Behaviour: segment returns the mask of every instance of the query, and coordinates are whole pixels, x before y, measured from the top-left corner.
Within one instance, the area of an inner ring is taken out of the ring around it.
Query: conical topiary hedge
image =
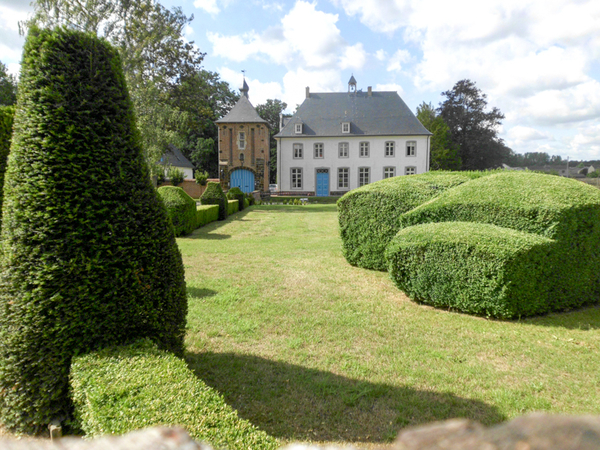
[[[24,49],[13,138],[6,174],[2,230],[3,256],[0,277],[0,422],[12,430],[33,433],[42,431],[52,419],[65,419],[72,410],[67,388],[72,355],[148,337],[161,348],[182,354],[187,305],[182,261],[166,211],[151,183],[117,51],[104,41],[88,34],[62,29],[54,31],[31,29]]]
[[[228,213],[228,202],[227,198],[224,193],[221,186],[219,182],[208,182],[207,187],[200,200],[202,205],[212,205],[214,204],[219,205],[219,215],[218,220],[226,220]]]
[[[12,135],[13,121],[15,110],[14,106],[0,106],[0,210],[2,205],[3,194],[4,177],[7,159],[10,148],[11,137]]]

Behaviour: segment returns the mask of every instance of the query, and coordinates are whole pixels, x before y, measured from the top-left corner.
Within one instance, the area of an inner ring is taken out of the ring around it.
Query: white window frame
[[[303,159],[303,144],[301,143],[293,143],[293,159]]]
[[[383,179],[391,178],[396,176],[396,167],[392,166],[385,166],[383,170]]]
[[[340,190],[344,190],[349,189],[350,183],[350,169],[347,167],[340,167],[337,171],[337,181],[338,189]],[[345,178],[345,182],[341,182],[340,178],[343,174]]]
[[[301,190],[303,185],[303,170],[304,169],[295,167],[290,169],[290,189],[295,190]]]
[[[303,129],[303,125],[302,123],[298,123],[296,124],[295,125],[295,134],[302,134]]]
[[[323,159],[324,157],[324,144],[322,143],[314,143],[313,148],[313,154],[315,159]]]
[[[414,175],[418,172],[416,172],[416,167],[414,166],[407,166],[404,171],[404,175]]]
[[[370,143],[368,142],[360,142],[359,145],[359,157],[363,158],[367,158],[370,157]]]
[[[239,131],[238,134],[238,147],[240,150],[244,150],[246,147],[246,135],[245,131]]]
[[[415,157],[416,155],[416,151],[417,145],[416,141],[407,141],[406,144],[406,156],[409,157]]]
[[[342,122],[342,133],[345,134],[349,134],[350,132],[350,122]]]
[[[366,185],[370,183],[370,176],[371,170],[370,172],[370,167],[360,167],[358,170],[358,187],[360,187]]]
[[[386,141],[385,144],[385,157],[395,157],[395,141]]]
[[[338,157],[341,158],[349,158],[349,143],[347,142],[339,142],[338,145]],[[342,153],[342,149],[344,149],[345,150],[345,154]]]

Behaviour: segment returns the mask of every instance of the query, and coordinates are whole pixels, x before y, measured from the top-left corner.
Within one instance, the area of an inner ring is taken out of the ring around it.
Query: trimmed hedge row
[[[390,275],[395,284],[411,298],[436,307],[453,308],[463,312],[500,318],[511,318],[548,312],[551,308],[548,301],[550,281],[554,271],[553,256],[556,242],[545,237],[481,223],[444,222],[412,226],[401,230],[390,243],[386,251]]]
[[[384,255],[387,245],[400,229],[400,216],[404,213],[452,188],[475,178],[489,175],[494,172],[452,172],[440,171],[408,176],[399,176],[376,182],[351,191],[345,195],[337,202],[343,254],[350,264],[369,269],[386,270],[387,266]]]
[[[4,178],[7,164],[8,155],[10,150],[11,140],[15,110],[15,106],[0,106],[0,212],[2,207],[3,197]]]
[[[549,238],[555,241],[551,258],[545,262],[552,270],[544,283],[550,287],[546,301],[549,307],[530,312],[531,314],[570,309],[597,302],[600,294],[600,254],[597,250],[600,245],[600,190],[571,179],[529,172],[504,172],[468,182],[445,192],[433,200],[416,208],[402,216],[400,221],[403,228],[425,223],[461,221],[492,224]]]
[[[226,220],[228,213],[228,201],[219,182],[208,182],[207,187],[200,199],[202,205],[219,205],[219,211],[218,220]]]
[[[157,425],[182,425],[195,440],[206,442],[215,448],[221,448],[245,450],[250,448],[275,449],[279,446],[277,440],[255,427],[249,422],[238,417],[237,413],[227,404],[219,393],[209,387],[188,368],[185,361],[158,349],[151,342],[143,341],[130,346],[112,348],[74,358],[71,370],[71,385],[76,418],[79,426],[89,437],[111,434],[123,434],[134,430]]]
[[[199,226],[198,216],[196,208],[196,201],[191,198],[182,188],[173,186],[164,186],[157,189],[157,193],[165,205],[174,228],[175,237],[189,234]]]
[[[70,416],[72,406],[68,391],[68,378],[72,356],[102,347],[127,343],[146,336],[163,348],[182,354],[187,310],[187,299],[182,261],[167,213],[152,184],[143,153],[117,50],[95,36],[65,29],[39,30],[32,26],[25,42],[11,150],[6,173],[2,225],[2,253],[0,281],[0,421],[10,430],[33,433],[45,430],[50,421]]]
[[[197,211],[197,218],[199,227],[214,221],[218,220],[219,209],[219,205],[199,205],[196,207]]]
[[[228,216],[236,213],[239,212],[239,201],[237,200],[228,200]]]
[[[245,195],[242,190],[238,187],[232,187],[227,193],[227,199],[232,200],[238,200],[239,204],[239,211],[243,211],[245,204]]]

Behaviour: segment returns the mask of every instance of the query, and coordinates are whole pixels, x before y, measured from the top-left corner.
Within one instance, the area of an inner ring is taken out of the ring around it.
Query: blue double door
[[[230,188],[238,187],[245,193],[249,193],[254,191],[255,184],[255,180],[254,173],[248,170],[244,169],[239,169],[232,172],[230,178]]]
[[[316,178],[316,196],[329,196],[329,169],[317,169]]]

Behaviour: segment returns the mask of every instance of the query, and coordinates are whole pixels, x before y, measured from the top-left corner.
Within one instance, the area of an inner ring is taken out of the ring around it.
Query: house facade
[[[327,196],[332,195],[342,195],[348,191],[369,183],[391,177],[423,173],[429,170],[431,133],[422,125],[396,92],[373,91],[370,86],[366,92],[356,91],[356,81],[353,76],[349,82],[347,93],[312,93],[306,87],[306,98],[293,116],[282,124],[281,130],[275,137],[277,141],[277,176],[279,193],[285,194]]]
[[[248,94],[249,88],[244,79],[240,99],[227,115],[216,121],[219,133],[218,141],[219,155],[219,178],[224,190],[238,186],[245,194],[255,191],[267,192],[269,179],[269,141],[270,137],[268,123],[260,117],[250,102]]]
[[[170,167],[176,168],[181,170],[186,180],[194,180],[194,166],[183,154],[178,148],[170,144],[168,146],[159,162],[164,168],[164,173],[165,177],[168,177],[168,172]]]

